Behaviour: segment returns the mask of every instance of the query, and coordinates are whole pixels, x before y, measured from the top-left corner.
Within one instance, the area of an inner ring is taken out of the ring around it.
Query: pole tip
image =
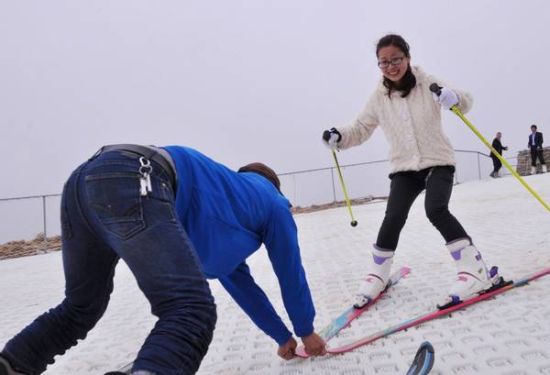
[[[359,223],[355,220],[352,220],[350,224],[352,227],[356,227],[358,224]]]

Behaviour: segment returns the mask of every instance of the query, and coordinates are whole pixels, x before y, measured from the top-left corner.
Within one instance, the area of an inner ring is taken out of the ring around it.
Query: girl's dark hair
[[[416,85],[416,78],[413,73],[410,64],[409,64],[406,72],[402,79],[397,83],[394,82],[385,77],[383,79],[383,84],[388,90],[388,96],[391,97],[392,91],[400,91],[403,98],[407,96]],[[405,57],[410,58],[409,45],[400,35],[394,34],[388,34],[379,40],[376,47],[376,53],[377,57],[380,50],[385,47],[392,46],[396,47],[402,51],[405,55]]]

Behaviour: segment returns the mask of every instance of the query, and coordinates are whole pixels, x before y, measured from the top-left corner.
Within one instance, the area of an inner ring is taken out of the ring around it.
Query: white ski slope
[[[419,327],[398,333],[345,355],[285,362],[276,356],[277,345],[256,328],[215,281],[211,283],[218,307],[219,318],[213,341],[200,369],[200,374],[404,374],[422,340],[430,340],[435,348],[436,358],[433,374],[550,374],[550,276],[457,313],[451,317],[429,322]],[[520,277],[550,265],[550,213],[511,176],[495,180],[491,179],[461,184],[455,187],[450,208],[473,238],[488,264],[500,266],[501,273],[509,278]],[[346,207],[295,216],[299,228],[303,260],[317,309],[316,327],[321,328],[349,304],[364,272],[363,266],[383,217],[385,202],[353,207],[359,226],[351,228]],[[341,342],[359,338],[432,309],[439,297],[445,294],[454,277],[453,263],[444,246],[442,238],[424,216],[422,195],[414,205],[401,237],[394,264],[412,266],[412,273],[339,337],[334,340]],[[100,374],[119,367],[131,360],[154,322],[146,302],[125,265],[120,263],[117,270],[114,295],[105,316],[87,338],[48,368],[48,375]],[[0,346],[39,314],[62,301],[63,277],[60,252],[0,262]],[[289,322],[283,309],[277,284],[265,252],[260,250],[248,260],[254,276],[270,297],[283,318]],[[526,177],[526,181],[550,203],[550,174]]]

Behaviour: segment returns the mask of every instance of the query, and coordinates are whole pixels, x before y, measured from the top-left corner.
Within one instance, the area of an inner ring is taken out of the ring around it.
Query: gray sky
[[[39,0],[19,1],[1,0],[0,5],[0,120],[3,157],[0,197],[58,193],[71,170],[103,144],[126,142],[163,145],[178,144],[191,146],[234,168],[255,160],[267,162],[279,172],[331,166],[331,157],[319,140],[324,128],[347,124],[355,118],[380,76],[374,53],[375,42],[388,31],[402,34],[410,43],[413,64],[421,65],[426,71],[474,94],[474,108],[467,116],[490,141],[498,130],[503,132],[503,143],[515,151],[525,148],[531,122],[550,135],[549,95],[548,52],[550,2],[543,0],[465,0],[460,2],[440,0],[348,1],[296,0],[237,0],[163,1],[127,0],[107,1]],[[386,158],[387,144],[380,129],[367,144],[340,154],[341,164]],[[483,146],[452,112],[443,117],[454,148],[484,150]]]

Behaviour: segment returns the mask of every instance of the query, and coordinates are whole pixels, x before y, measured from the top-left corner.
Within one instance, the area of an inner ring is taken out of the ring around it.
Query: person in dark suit
[[[533,124],[531,127],[531,134],[529,135],[528,146],[530,150],[531,156],[531,174],[536,174],[536,159],[538,158],[542,166],[543,173],[547,173],[547,167],[544,160],[543,153],[543,146],[542,148],[543,140],[543,133],[537,131],[537,126]]]
[[[492,147],[497,151],[499,155],[502,155],[503,150],[507,150],[508,148],[507,146],[503,146],[501,142],[501,138],[502,136],[501,132],[497,132],[495,137],[492,143]],[[490,156],[493,162],[494,169],[490,174],[490,176],[494,178],[499,177],[499,171],[502,166],[502,163],[496,155],[492,152],[491,151]]]

